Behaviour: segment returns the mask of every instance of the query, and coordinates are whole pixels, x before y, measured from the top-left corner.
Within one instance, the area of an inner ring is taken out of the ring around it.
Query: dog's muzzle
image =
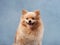
[[[34,25],[35,22],[32,22],[30,19],[28,23],[30,25]]]

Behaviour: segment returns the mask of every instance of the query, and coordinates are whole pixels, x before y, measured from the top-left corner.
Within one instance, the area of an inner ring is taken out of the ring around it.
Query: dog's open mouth
[[[27,24],[32,26],[33,25],[35,24],[33,23],[27,23]]]
[[[34,25],[34,23],[27,23],[30,25]]]

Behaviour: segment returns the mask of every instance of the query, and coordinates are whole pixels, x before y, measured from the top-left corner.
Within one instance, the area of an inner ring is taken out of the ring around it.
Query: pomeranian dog
[[[14,45],[42,45],[43,32],[44,27],[43,29],[43,23],[41,19],[40,12],[41,11],[37,10],[33,12],[29,12],[26,10],[22,10],[22,14],[19,24],[16,34],[15,38]]]

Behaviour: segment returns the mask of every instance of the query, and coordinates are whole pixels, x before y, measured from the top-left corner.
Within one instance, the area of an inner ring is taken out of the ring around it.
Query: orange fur
[[[42,45],[42,41],[43,33],[43,24],[41,19],[40,12],[39,11],[29,12],[25,10],[23,10],[22,13],[21,21],[20,21],[17,31],[15,39],[14,45]],[[30,19],[33,21],[31,22],[35,21],[33,25],[32,26],[27,24],[26,21],[29,21]],[[27,16],[29,20],[25,20],[26,18]],[[33,16],[34,18],[34,20],[31,19]],[[30,26],[31,26],[31,27],[30,28]]]

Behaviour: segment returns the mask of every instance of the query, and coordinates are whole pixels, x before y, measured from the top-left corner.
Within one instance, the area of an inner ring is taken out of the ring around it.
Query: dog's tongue
[[[29,23],[29,27],[32,28],[33,27],[33,23]]]
[[[29,27],[32,28],[34,23],[28,23]]]
[[[28,26],[31,28],[34,26],[30,25]]]

